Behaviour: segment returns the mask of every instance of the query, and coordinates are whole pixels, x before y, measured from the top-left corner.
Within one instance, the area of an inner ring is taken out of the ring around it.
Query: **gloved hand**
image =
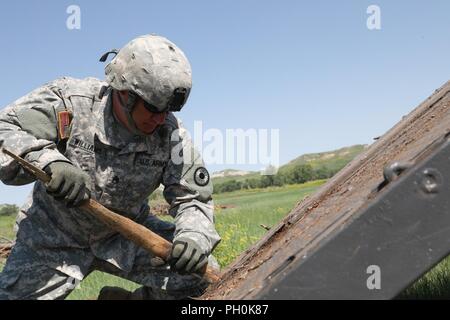
[[[88,200],[90,197],[89,182],[90,177],[85,172],[69,163],[65,162],[52,162],[43,169],[47,174],[51,175],[51,180],[46,184],[47,192],[53,196],[56,200],[65,200],[67,207],[75,207],[80,205],[84,200]]]
[[[182,234],[174,240],[171,255],[169,261],[171,267],[181,273],[194,273],[200,271],[205,265],[208,261],[208,257],[210,253],[207,249],[201,247],[196,240],[191,237]]]

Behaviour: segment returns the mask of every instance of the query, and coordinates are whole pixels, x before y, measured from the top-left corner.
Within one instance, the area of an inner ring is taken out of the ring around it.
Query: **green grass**
[[[222,267],[227,265],[234,260],[241,253],[261,238],[268,231],[261,226],[261,224],[270,227],[276,225],[282,218],[286,216],[299,200],[316,190],[324,181],[319,181],[315,182],[310,182],[303,185],[293,185],[276,188],[257,189],[220,194],[215,196],[215,203],[219,205],[224,205],[233,206],[230,208],[216,211],[216,228],[222,238],[221,242],[214,252],[214,254]]]
[[[124,279],[105,273],[97,271],[94,271],[80,283],[80,285],[66,298],[69,300],[79,300],[96,299],[98,295],[101,288],[105,286],[112,286],[121,287],[130,291],[132,291],[141,286],[125,279]]]
[[[15,235],[13,229],[16,217],[14,216],[1,216],[0,219],[0,237],[4,237],[8,239],[13,239]]]
[[[442,261],[418,280],[401,294],[399,295],[398,299],[450,299],[450,256]]]

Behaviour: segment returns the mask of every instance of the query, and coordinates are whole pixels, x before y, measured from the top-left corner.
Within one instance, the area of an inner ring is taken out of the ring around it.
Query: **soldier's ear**
[[[128,91],[124,90],[114,90],[114,91],[117,95],[119,99],[121,104],[125,106],[126,106],[128,99]]]
[[[117,92],[121,95],[122,98],[126,100],[128,97],[128,91],[124,90],[120,91]]]

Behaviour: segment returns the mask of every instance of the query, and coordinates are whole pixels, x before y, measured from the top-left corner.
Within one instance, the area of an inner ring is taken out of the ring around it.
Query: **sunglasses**
[[[144,100],[144,107],[149,111],[153,113],[177,112],[181,110],[183,106],[186,102],[189,95],[189,89],[183,88],[176,88],[173,93],[172,96],[164,109],[162,109],[162,110],[154,105],[151,104]],[[137,98],[138,96],[135,92],[131,93]]]

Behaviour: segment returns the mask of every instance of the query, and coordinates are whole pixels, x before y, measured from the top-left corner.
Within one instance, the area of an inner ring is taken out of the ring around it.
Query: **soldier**
[[[0,299],[64,299],[92,270],[101,270],[139,283],[144,287],[122,297],[154,299],[178,299],[201,294],[207,285],[205,280],[194,274],[208,262],[217,268],[217,263],[211,253],[220,240],[214,226],[212,191],[210,177],[198,153],[173,112],[180,111],[188,98],[192,84],[190,64],[182,51],[165,37],[146,35],[134,39],[119,51],[108,52],[100,59],[105,62],[111,52],[117,54],[105,68],[106,83],[93,78],[84,79],[62,78],[44,85],[8,106],[0,114],[0,144],[47,172],[52,177],[49,183],[36,182],[32,193],[18,215],[16,243],[0,277]],[[110,209],[141,224],[174,243],[169,264],[138,247],[78,208],[81,202],[89,198],[94,199]],[[21,185],[34,182],[35,178],[4,154],[0,154],[0,179],[7,185]],[[160,220],[149,214],[148,198],[161,183],[164,187],[163,195],[170,205],[169,213],[174,217],[174,224]]]

